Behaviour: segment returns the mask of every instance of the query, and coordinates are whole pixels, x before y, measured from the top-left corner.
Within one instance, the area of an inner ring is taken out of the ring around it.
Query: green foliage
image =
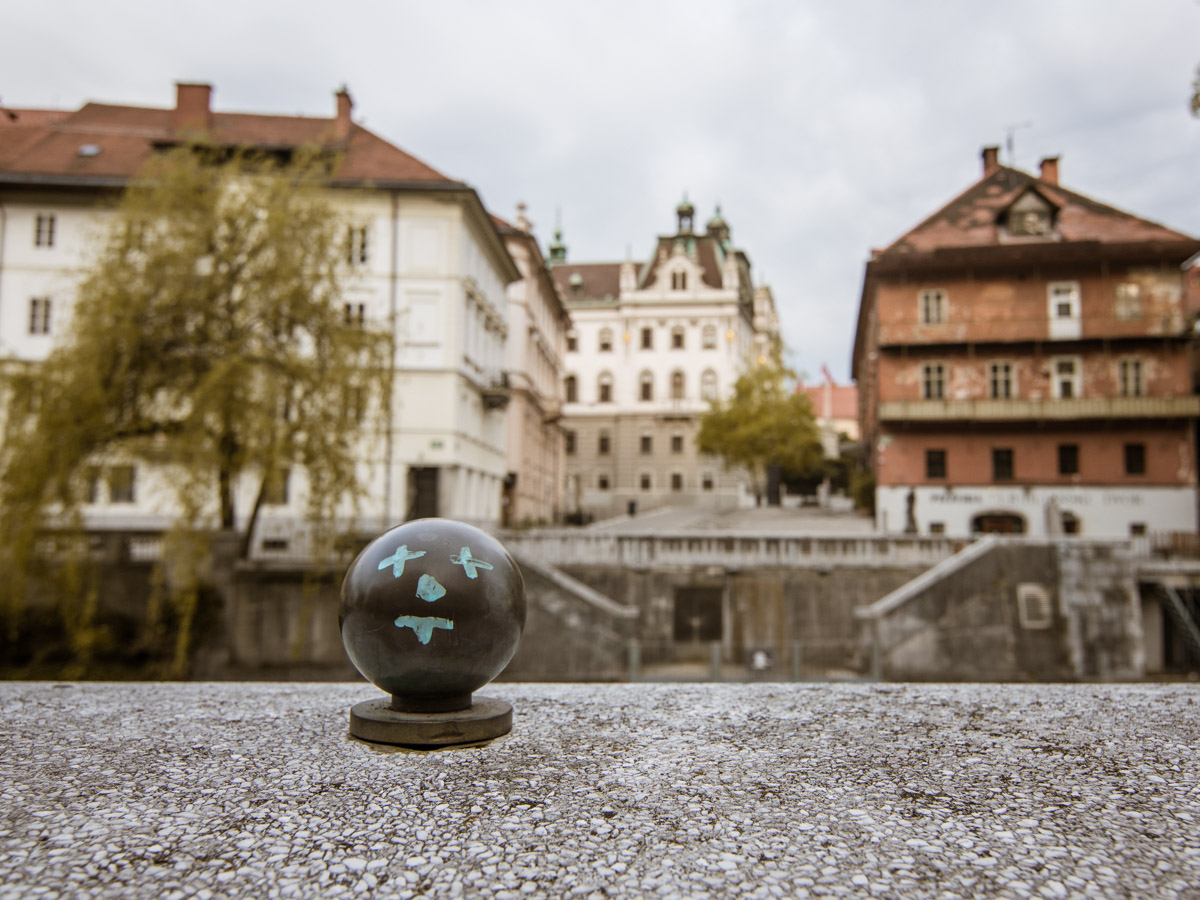
[[[386,408],[390,333],[349,320],[342,307],[346,223],[335,213],[322,186],[332,160],[303,152],[286,164],[265,156],[194,146],[157,155],[123,194],[104,244],[78,288],[69,335],[40,366],[9,361],[1,374],[6,401],[0,467],[0,555],[10,576],[0,587],[0,601],[10,638],[15,635],[29,576],[35,572],[38,529],[80,525],[79,509],[101,474],[133,461],[149,464],[172,489],[179,522],[170,540],[169,617],[162,596],[151,597],[150,627],[169,619],[181,627],[175,668],[182,666],[199,584],[195,536],[216,526],[230,530],[240,518],[248,541],[268,487],[290,468],[305,472],[307,513],[311,522],[330,522],[338,502],[358,494],[357,449],[365,431],[361,411]],[[251,485],[257,497],[250,510],[234,509],[239,485]]]
[[[851,496],[857,509],[864,510],[873,516],[875,512],[875,479],[870,471],[863,469],[858,469],[851,474],[850,485]]]
[[[814,417],[807,397],[795,391],[793,385],[794,373],[781,362],[781,353],[775,352],[771,358],[750,368],[736,380],[732,396],[724,400],[713,400],[709,411],[701,417],[697,440],[698,449],[703,453],[719,457],[728,468],[743,469],[750,478],[756,498],[765,493],[767,466],[775,464],[787,472],[808,471],[820,465],[822,453]]]

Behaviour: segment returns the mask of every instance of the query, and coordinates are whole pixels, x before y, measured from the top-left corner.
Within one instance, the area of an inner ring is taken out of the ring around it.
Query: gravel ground
[[[484,896],[505,897],[1200,897],[1200,689],[1194,686],[828,685],[491,685],[482,692],[514,703],[515,732],[484,747],[424,753],[373,747],[347,737],[350,705],[378,694],[368,685],[191,684],[149,685],[3,683],[0,688],[5,736],[0,764],[0,897],[149,897]]]

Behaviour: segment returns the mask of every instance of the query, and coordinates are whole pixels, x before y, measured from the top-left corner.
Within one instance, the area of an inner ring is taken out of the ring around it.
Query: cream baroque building
[[[507,285],[523,278],[496,226],[471,186],[447,177],[354,122],[349,92],[339,90],[332,118],[213,112],[209,84],[178,84],[175,108],[146,108],[90,103],[75,111],[4,110],[0,118],[0,357],[41,361],[67,329],[76,286],[105,229],[104,207],[156,149],[199,137],[221,146],[269,147],[274,153],[313,144],[341,155],[331,194],[351,233],[344,312],[348,319],[386,324],[395,335],[393,399],[377,439],[364,446],[362,466],[368,489],[361,501],[344,512],[360,528],[372,532],[416,516],[441,515],[489,526],[499,524],[505,480],[508,474],[506,357],[509,335]],[[174,513],[158,474],[133,464],[116,467],[84,514],[98,526],[153,528],[169,523]],[[255,543],[256,551],[295,552],[302,549],[303,472],[293,472],[288,484],[262,518]],[[241,485],[237,510],[244,519],[251,507],[254,485]]]
[[[565,506],[569,515],[599,517],[669,505],[699,505],[725,509],[754,502],[741,476],[697,452],[695,442],[699,419],[713,398],[727,395],[740,372],[765,350],[779,323],[769,288],[753,288],[749,256],[732,244],[730,228],[718,211],[701,232],[694,227],[695,208],[686,200],[677,207],[676,233],[659,237],[649,258],[641,263],[577,263],[569,261],[559,232],[549,250],[554,277],[573,322],[567,339],[564,420],[567,459]]]

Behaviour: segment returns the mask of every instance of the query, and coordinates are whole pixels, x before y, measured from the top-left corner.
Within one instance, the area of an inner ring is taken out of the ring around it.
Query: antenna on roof
[[[1031,128],[1033,123],[1027,121],[1006,126],[1005,131],[1006,131],[1005,146],[1008,165],[1015,166],[1015,131],[1019,128]]]

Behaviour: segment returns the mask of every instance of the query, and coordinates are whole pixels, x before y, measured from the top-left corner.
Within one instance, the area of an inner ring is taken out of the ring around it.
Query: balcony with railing
[[[1200,396],[1180,396],[1176,397],[1096,397],[1061,399],[1003,399],[886,401],[879,404],[878,413],[880,421],[905,422],[1002,421],[1057,421],[1123,419],[1186,419],[1200,416]]]

